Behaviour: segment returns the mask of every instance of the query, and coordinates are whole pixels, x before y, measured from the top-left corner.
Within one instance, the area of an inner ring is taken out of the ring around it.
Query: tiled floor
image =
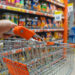
[[[75,75],[75,69],[74,69],[71,75]]]
[[[74,61],[74,68],[71,74],[71,75],[75,75],[75,59]]]

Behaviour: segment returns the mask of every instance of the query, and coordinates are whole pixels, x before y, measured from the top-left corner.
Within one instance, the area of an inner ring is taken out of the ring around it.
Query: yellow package
[[[61,3],[64,3],[64,0],[60,0]]]
[[[37,7],[37,10],[40,11],[41,11],[41,7],[40,3]]]
[[[55,38],[58,39],[58,32],[55,32],[54,35]]]

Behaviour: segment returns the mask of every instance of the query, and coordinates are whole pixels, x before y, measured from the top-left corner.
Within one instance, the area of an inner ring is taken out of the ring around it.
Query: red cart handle
[[[22,26],[16,26],[13,30],[14,34],[26,39],[27,40],[29,40],[31,38],[35,35],[35,32],[26,28]]]

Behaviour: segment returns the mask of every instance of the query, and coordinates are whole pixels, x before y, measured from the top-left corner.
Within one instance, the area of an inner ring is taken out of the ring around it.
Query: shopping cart
[[[24,29],[24,30],[21,30],[19,27],[19,29],[21,32],[21,33],[14,30],[13,30],[15,34],[17,34],[22,37],[27,39],[28,40],[22,39],[14,39],[2,40],[0,41],[2,44],[0,45],[2,45],[0,49],[0,74],[5,75],[10,75],[8,74],[13,75],[69,75],[71,72],[73,68],[73,62],[74,64],[73,55],[73,47],[71,45],[62,43],[59,44],[55,43],[57,45],[53,45],[55,44],[50,42],[47,43],[44,41],[39,42],[30,38],[33,37],[34,39],[37,38],[37,37],[41,38],[35,34],[35,33],[29,30],[25,31],[24,32],[25,29],[24,28],[20,26],[20,27]],[[32,34],[30,35],[26,34],[28,33]],[[25,32],[25,35],[23,35],[24,33]],[[18,28],[16,29],[17,31],[18,29]],[[41,39],[43,40],[42,37]],[[34,36],[36,35],[36,37]],[[27,35],[29,36],[26,36]]]

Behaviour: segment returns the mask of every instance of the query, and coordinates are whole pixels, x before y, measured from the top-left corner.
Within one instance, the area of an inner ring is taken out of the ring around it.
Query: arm
[[[10,29],[16,26],[16,24],[8,20],[0,20],[0,38],[7,38],[11,36],[9,35],[4,35],[4,33],[8,32]]]

